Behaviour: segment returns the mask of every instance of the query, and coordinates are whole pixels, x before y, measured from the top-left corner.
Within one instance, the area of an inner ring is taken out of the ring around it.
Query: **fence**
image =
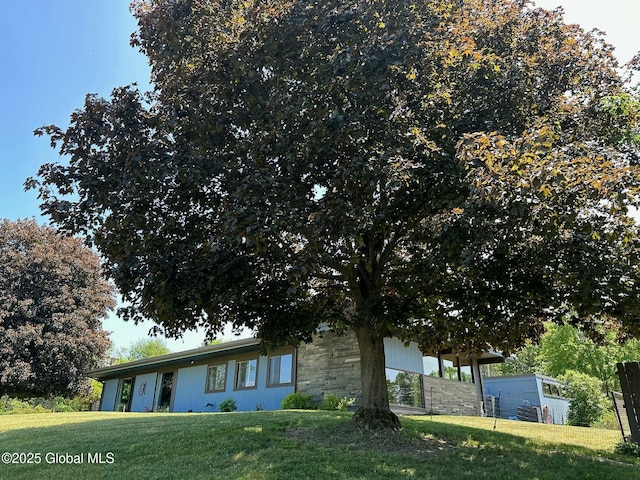
[[[549,415],[558,414],[549,407],[548,412],[541,406],[522,400],[512,400],[507,397],[489,396],[478,399],[477,403],[481,405],[483,414],[475,413],[453,413],[458,403],[445,394],[434,388],[425,389],[425,408],[421,411],[435,421],[439,421],[440,416],[455,416],[454,424],[474,428],[492,428],[498,433],[518,436],[525,431],[527,437],[536,439],[542,442],[575,445],[605,450],[610,449],[622,441],[619,427],[610,402],[606,420],[592,427],[570,426],[566,424],[566,414],[557,419],[556,424],[552,424]],[[417,415],[421,413],[407,411],[397,413]]]
[[[555,410],[551,407],[547,405],[534,405],[529,402],[525,401],[493,396],[490,395],[485,398],[485,409],[486,415],[493,418],[497,418],[539,423],[556,424],[566,424],[566,409],[559,409]]]
[[[630,439],[634,442],[640,444],[640,363],[636,362],[630,362],[628,363],[618,363],[617,367],[622,393],[624,408],[624,412],[626,412],[629,435]],[[621,420],[621,427],[623,434],[623,438],[625,435],[625,431]],[[623,415],[619,413],[619,419]],[[629,439],[625,437],[625,440]]]
[[[584,426],[570,426],[566,424],[567,414],[554,411],[548,406],[534,405],[526,401],[519,401],[497,396],[487,396],[484,400],[485,416],[492,420],[493,428],[496,432],[513,433],[520,431],[526,431],[543,441],[580,445],[590,448],[598,448],[607,449],[622,441],[619,428],[610,403],[606,419],[592,427]],[[536,424],[535,428],[528,428],[527,424]],[[469,420],[469,425],[473,425],[473,420]]]
[[[492,395],[482,398],[476,395],[476,389],[474,384],[425,376],[423,380],[423,407],[415,408],[393,406],[398,413],[413,415],[450,415],[461,416],[456,422],[465,424],[464,418],[469,418],[469,426],[477,424],[473,417],[483,416],[491,418],[495,430],[511,431],[515,428],[526,428],[526,423],[531,422],[544,425],[545,438],[551,441],[574,441],[576,437],[585,439],[584,445],[592,445],[600,440],[611,444],[622,441],[620,419],[616,414],[614,404],[621,408],[624,403],[619,393],[615,397],[615,404],[609,397],[605,414],[594,424],[591,418],[585,420],[582,426],[566,426],[569,415],[569,401],[560,395],[542,395],[539,402],[528,401],[513,393]],[[629,437],[630,428],[626,416],[622,417],[624,436]],[[579,419],[573,418],[573,422],[581,423]]]
[[[612,392],[611,395],[614,406],[614,408],[623,439],[626,441],[630,441],[631,437],[631,429],[628,416],[625,407],[624,398],[622,393],[616,392]]]

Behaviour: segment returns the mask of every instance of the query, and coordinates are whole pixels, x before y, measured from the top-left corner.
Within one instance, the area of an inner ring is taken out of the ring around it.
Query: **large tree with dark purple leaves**
[[[39,226],[34,220],[13,221],[0,221],[0,393],[21,396],[45,396],[57,394],[81,394],[89,386],[84,372],[100,365],[110,344],[107,331],[103,330],[101,321],[114,306],[113,287],[103,276],[98,256],[82,244],[81,240],[63,236],[51,228]]]
[[[268,346],[309,340],[319,324],[355,332],[361,352],[363,403],[354,420],[368,427],[398,428],[398,419],[390,412],[385,380],[383,338],[394,335],[438,351],[449,347],[463,353],[491,348],[507,351],[541,335],[544,319],[556,319],[570,309],[575,321],[596,334],[602,321],[616,321],[630,334],[638,334],[638,227],[627,212],[637,201],[638,182],[635,99],[618,74],[616,60],[600,35],[563,22],[561,12],[536,9],[527,1],[491,0],[288,1],[140,0],[133,5],[141,30],[132,40],[150,59],[154,91],[145,96],[132,87],[117,88],[109,100],[90,96],[65,130],[52,125],[40,129],[70,162],[45,165],[29,186],[40,188],[43,209],[63,231],[85,235],[104,257],[106,271],[131,305],[123,312],[134,321],[150,317],[170,336],[201,325],[214,336],[226,322],[255,329]],[[614,108],[620,101],[632,109]]]

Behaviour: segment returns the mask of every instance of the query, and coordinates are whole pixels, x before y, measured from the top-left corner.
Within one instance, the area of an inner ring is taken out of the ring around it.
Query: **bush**
[[[92,391],[86,395],[69,398],[59,396],[52,398],[37,397],[29,398],[15,398],[4,395],[0,397],[0,415],[5,414],[21,414],[36,413],[59,412],[66,412],[87,411],[91,409],[92,404],[99,400],[102,389],[102,385],[98,382],[92,381],[93,385]]]
[[[575,371],[569,370],[559,378],[567,385],[565,389],[565,396],[571,400],[567,420],[567,424],[577,426],[592,426],[601,420],[606,410],[606,407],[602,393],[602,385],[600,380],[589,375]]]
[[[72,400],[66,399],[62,397],[55,397],[53,400],[52,410],[56,412],[71,412],[75,411],[71,404]]]
[[[310,396],[297,393],[291,393],[285,397],[281,403],[281,408],[285,410],[292,409],[313,410],[317,408],[316,404],[312,401]]]
[[[349,406],[353,405],[355,399],[351,399],[344,397],[340,398],[335,394],[326,394],[321,406],[321,410],[336,411],[346,411]]]
[[[3,395],[0,399],[0,414],[20,414],[43,413],[51,412],[51,406],[45,403],[45,399],[39,398],[27,400],[23,400],[12,398],[7,395]]]
[[[619,423],[618,418],[615,412],[611,410],[607,410],[602,416],[602,417],[595,422],[592,426],[596,428],[612,430],[616,430],[620,431],[620,427]]]
[[[634,456],[640,458],[640,444],[631,442],[621,442],[616,445],[615,449],[615,453],[626,455]]]
[[[219,408],[220,412],[232,412],[237,410],[237,406],[235,400],[231,398],[225,400],[220,403]]]

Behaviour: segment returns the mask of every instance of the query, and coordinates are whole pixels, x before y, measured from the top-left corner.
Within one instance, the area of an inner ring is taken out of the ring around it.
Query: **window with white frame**
[[[213,365],[209,366],[207,370],[207,377],[206,381],[205,392],[219,392],[225,390],[227,365],[226,364],[221,364]]]
[[[269,357],[268,368],[268,385],[270,386],[287,385],[293,383],[293,354],[289,353],[287,354],[277,355]]]

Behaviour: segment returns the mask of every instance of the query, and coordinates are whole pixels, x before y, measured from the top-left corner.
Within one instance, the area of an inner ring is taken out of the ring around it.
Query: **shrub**
[[[281,408],[286,410],[291,409],[313,410],[317,408],[316,404],[312,401],[310,396],[297,393],[291,393],[285,397],[281,403]]]
[[[589,375],[575,371],[570,370],[560,377],[560,380],[566,383],[565,396],[571,400],[567,420],[567,424],[577,426],[591,426],[600,421],[606,411],[606,407],[602,393],[602,386],[600,380]]]
[[[611,410],[607,410],[602,416],[602,417],[595,422],[592,426],[596,428],[612,430],[620,430],[620,426],[618,420],[618,418],[615,412]]]
[[[321,410],[336,411],[346,411],[349,406],[353,405],[355,399],[346,398],[346,397],[341,398],[334,394],[326,394],[321,406]]]
[[[0,396],[0,414],[36,413],[55,412],[67,412],[86,411],[91,410],[92,405],[100,400],[102,389],[101,383],[91,379],[90,388],[84,394],[71,397],[58,396],[45,398],[46,397],[16,398],[6,395]]]
[[[71,404],[71,400],[60,397],[55,397],[53,400],[52,410],[56,412],[70,412],[75,411]]]
[[[58,412],[67,412],[86,411],[91,409],[91,404],[100,399],[98,395],[96,399],[96,389],[93,393],[83,396],[77,396],[70,398],[59,396],[52,398],[37,397],[20,399],[11,397],[4,395],[0,398],[0,414],[16,414],[35,413]]]
[[[51,411],[50,405],[45,403],[44,399],[40,398],[28,400],[22,400],[10,397],[7,395],[3,395],[0,399],[0,414],[21,414],[42,413],[46,413]]]
[[[640,444],[631,442],[621,442],[616,445],[615,449],[615,453],[626,455],[634,456],[640,458]]]
[[[220,412],[232,412],[237,410],[237,406],[235,400],[231,398],[225,400],[220,403],[219,408]]]

